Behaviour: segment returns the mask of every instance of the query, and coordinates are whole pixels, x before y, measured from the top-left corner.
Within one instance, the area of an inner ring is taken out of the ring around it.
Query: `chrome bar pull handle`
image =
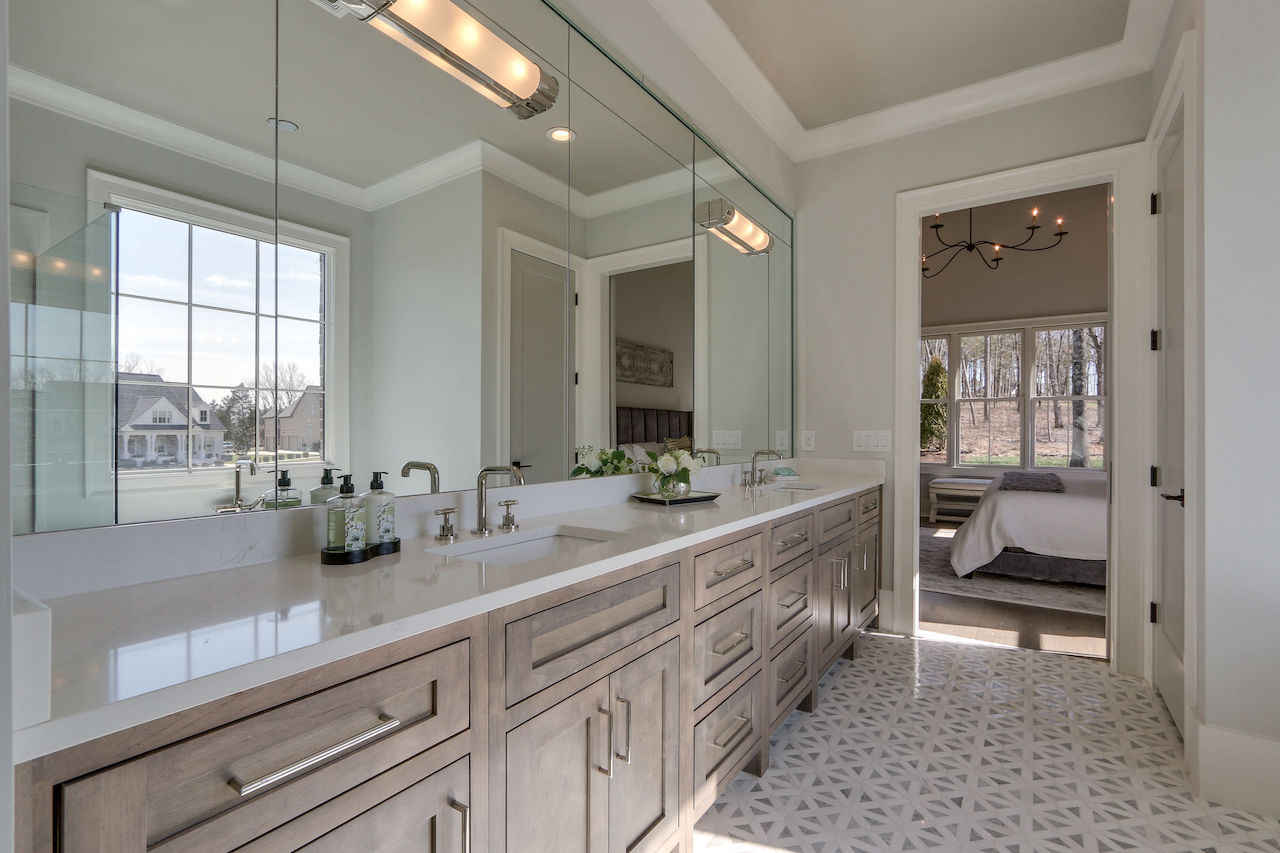
[[[242,797],[248,796],[264,788],[306,771],[397,728],[401,725],[401,721],[395,718],[379,714],[381,723],[374,727],[280,769],[244,784],[235,776],[227,783]]]
[[[718,750],[723,750],[727,748],[731,745],[736,745],[750,729],[751,725],[751,721],[745,716],[739,716],[735,718],[740,722],[727,737],[721,740],[712,741],[709,745]]]
[[[615,735],[615,717],[611,710],[604,708],[599,708],[598,712],[604,714],[608,720],[607,737],[607,746],[608,762],[607,766],[602,767],[598,765],[595,768],[612,780],[614,776],[615,767],[614,760],[615,751],[613,746]]]
[[[714,570],[713,575],[717,577],[725,577],[731,575],[749,568],[753,565],[754,561],[751,556],[744,556],[737,563]]]
[[[808,596],[805,592],[797,591],[787,600],[779,602],[780,606],[786,609],[790,609],[804,602],[807,602]]]
[[[750,639],[749,634],[741,631],[735,633],[736,639],[727,646],[720,648],[712,648],[709,653],[717,657],[724,657]]]
[[[862,549],[861,572],[868,572],[868,563],[869,547],[864,543],[858,543],[857,546]]]
[[[796,663],[789,675],[780,676],[778,680],[787,687],[790,688],[807,668],[807,661],[801,660]]]
[[[625,706],[626,710],[625,741],[625,752],[618,756],[624,763],[629,765],[631,763],[632,743],[633,715],[633,707],[631,701],[623,697],[618,697],[617,702]]]
[[[471,810],[469,806],[451,798],[449,801],[449,806],[460,814],[461,818],[461,832],[462,838],[461,849],[462,853],[471,853]]]

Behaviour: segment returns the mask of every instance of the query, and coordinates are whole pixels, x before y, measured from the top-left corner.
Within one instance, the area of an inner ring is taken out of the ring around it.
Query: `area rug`
[[[1104,589],[1089,586],[1005,577],[978,572],[966,578],[958,577],[950,564],[951,538],[956,530],[930,528],[922,525],[920,529],[920,590],[1096,615],[1106,615],[1106,595]]]

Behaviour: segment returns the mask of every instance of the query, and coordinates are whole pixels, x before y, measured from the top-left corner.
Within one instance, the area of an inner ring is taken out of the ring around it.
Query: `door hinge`
[[[1149,617],[1149,622],[1152,624],[1158,624],[1158,605],[1155,601],[1150,602]]]
[[[575,386],[579,384],[579,376],[578,372],[574,372],[574,384]]]
[[[579,305],[579,294],[575,291],[573,299],[573,303],[575,307]]]
[[[1150,347],[1151,351],[1159,351],[1161,348],[1161,335],[1160,330],[1152,329],[1150,332]]]
[[[1160,483],[1160,474],[1158,466],[1152,465],[1150,468],[1150,474],[1149,485],[1152,487],[1159,487]]]
[[[1155,215],[1159,213],[1159,197],[1158,193],[1151,193],[1150,198],[1150,214]]]

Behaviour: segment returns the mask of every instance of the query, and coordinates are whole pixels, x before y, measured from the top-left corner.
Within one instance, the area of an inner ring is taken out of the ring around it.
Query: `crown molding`
[[[784,101],[707,0],[647,0],[775,142],[795,162],[806,161],[1103,84],[1147,72],[1152,68],[1174,0],[1130,0],[1123,39],[1113,44],[945,92],[808,130],[804,129]]]

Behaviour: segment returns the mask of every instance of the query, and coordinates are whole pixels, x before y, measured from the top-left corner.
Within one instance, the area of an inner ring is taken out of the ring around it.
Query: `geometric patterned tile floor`
[[[762,779],[740,774],[694,828],[698,853],[761,853],[778,850],[835,853],[850,851],[1005,851],[1023,853],[1070,851],[1280,851],[1280,821],[1212,804],[1193,796],[1182,762],[1182,743],[1162,701],[1141,679],[1110,674],[1104,661],[1037,652],[871,635],[861,639],[857,661],[839,661],[821,683],[817,713],[794,713],[773,738],[770,769]]]

